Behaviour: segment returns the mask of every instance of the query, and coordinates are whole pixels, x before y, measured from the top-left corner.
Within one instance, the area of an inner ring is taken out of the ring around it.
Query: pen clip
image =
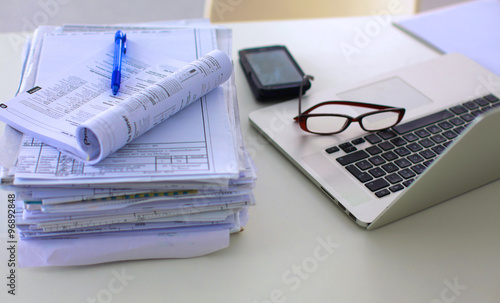
[[[126,34],[124,34],[123,39],[123,54],[125,54],[127,49],[127,43]]]
[[[120,51],[124,54],[126,53],[126,34],[125,35],[122,31],[118,30],[115,35],[115,42],[118,39],[122,40],[122,47]]]

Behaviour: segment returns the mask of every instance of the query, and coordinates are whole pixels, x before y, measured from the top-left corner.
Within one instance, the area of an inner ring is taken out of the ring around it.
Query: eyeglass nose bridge
[[[365,130],[362,124],[362,120],[364,116],[365,115],[359,115],[361,116],[354,117],[347,115],[342,114],[337,116],[346,118],[346,122],[342,128],[342,129],[335,133],[339,133],[345,131],[353,122],[357,122],[362,129]]]

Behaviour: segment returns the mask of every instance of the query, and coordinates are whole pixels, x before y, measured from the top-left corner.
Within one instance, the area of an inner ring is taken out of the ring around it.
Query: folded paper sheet
[[[13,99],[2,104],[0,111],[0,120],[20,131],[72,155],[81,161],[91,164],[95,164],[190,104],[229,79],[232,71],[231,61],[225,53],[218,50],[214,51],[174,72],[176,63],[167,65],[170,60],[164,60],[162,65],[149,63],[145,60],[128,57],[124,62],[123,85],[128,96],[124,101],[110,94],[107,83],[111,70],[112,55],[110,51],[94,56],[55,78],[40,83]]]

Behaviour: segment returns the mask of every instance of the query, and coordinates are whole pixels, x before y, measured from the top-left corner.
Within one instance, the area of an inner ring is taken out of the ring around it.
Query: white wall
[[[42,25],[60,25],[70,23],[88,23],[88,16],[92,14],[92,20],[99,20],[92,22],[102,24],[125,23],[196,18],[202,18],[205,0],[0,0],[0,32],[13,31],[31,31],[27,28]]]
[[[458,3],[470,1],[471,0],[419,0],[420,4],[420,11],[424,11],[448,5],[450,5]]]
[[[93,15],[92,19],[101,24],[108,24],[129,22],[139,22],[197,18],[203,17],[203,13],[205,0],[0,0],[0,32],[15,31],[31,31],[31,28],[40,25],[60,25],[68,23],[88,23],[88,16]],[[441,6],[464,1],[466,0],[420,0],[421,10],[426,10]]]

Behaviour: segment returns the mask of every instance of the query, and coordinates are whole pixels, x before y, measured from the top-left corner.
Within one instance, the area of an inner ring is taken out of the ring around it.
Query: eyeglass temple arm
[[[303,91],[303,87],[305,83],[309,80],[314,80],[314,77],[310,75],[304,75],[299,89],[298,112],[298,116],[300,116],[302,112],[301,110],[301,106]]]

